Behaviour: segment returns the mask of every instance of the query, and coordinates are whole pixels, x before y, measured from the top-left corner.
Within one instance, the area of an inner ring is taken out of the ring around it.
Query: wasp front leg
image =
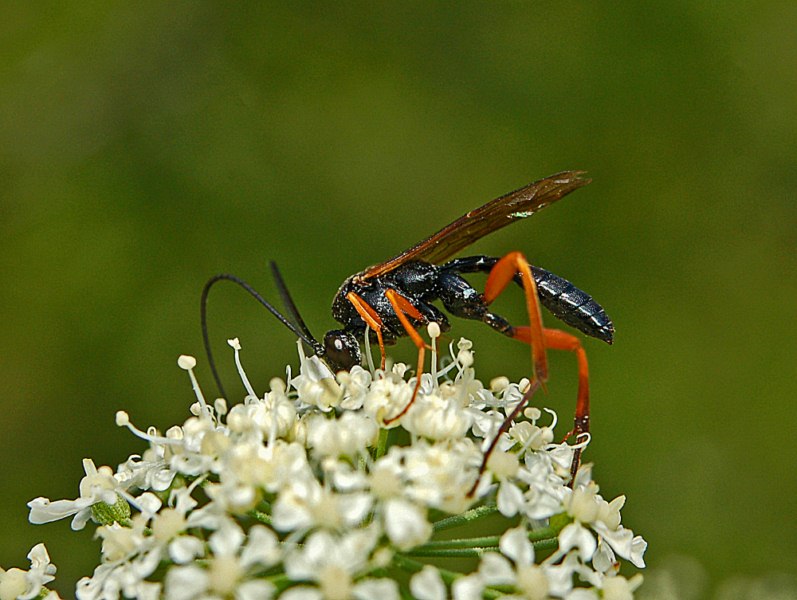
[[[360,296],[354,292],[351,291],[347,293],[346,298],[352,305],[364,322],[376,333],[381,357],[381,369],[384,370],[386,365],[386,354],[384,340],[382,331],[384,326],[381,318],[374,308],[370,305]]]
[[[413,404],[417,396],[421,383],[425,358],[425,353],[426,345],[421,336],[409,321],[408,316],[417,322],[423,322],[427,320],[424,317],[414,305],[406,298],[391,288],[385,290],[385,295],[392,306],[398,318],[406,332],[418,349],[418,358],[416,372],[416,382],[411,399],[407,404],[397,415],[385,420],[385,424],[389,424],[404,416]]]
[[[416,372],[416,382],[411,399],[407,404],[397,415],[385,420],[386,425],[394,422],[405,414],[414,402],[420,387],[421,379],[423,372],[426,345],[420,335],[410,322],[408,317],[417,322],[424,322],[429,321],[409,300],[391,288],[387,288],[384,293],[400,323],[418,349],[418,362]],[[349,291],[346,297],[366,324],[376,332],[381,354],[381,369],[384,370],[386,366],[386,357],[383,331],[385,325],[377,310],[355,292]]]

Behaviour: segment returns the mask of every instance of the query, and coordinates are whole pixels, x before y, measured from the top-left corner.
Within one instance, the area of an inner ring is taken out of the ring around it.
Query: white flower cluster
[[[301,356],[300,374],[272,380],[265,396],[257,395],[241,367],[238,340],[230,340],[247,395],[243,402],[229,408],[224,400],[207,403],[193,374],[194,359],[183,356],[178,363],[190,374],[197,400],[187,421],[164,432],[136,429],[122,411],[116,421],[147,441],[150,447],[113,470],[87,461],[78,499],[53,501],[41,497],[29,502],[31,523],[44,523],[72,515],[75,530],[94,520],[103,546],[100,566],[77,585],[80,600],[123,598],[335,600],[416,598],[422,600],[509,598],[630,599],[642,578],[619,575],[621,557],[642,568],[646,542],[619,522],[624,496],[608,502],[601,497],[586,465],[570,483],[570,466],[575,447],[554,441],[555,414],[532,408],[501,438],[479,481],[483,453],[507,415],[522,398],[528,381],[515,384],[499,377],[488,388],[475,379],[470,341],[461,340],[446,367],[438,370],[433,350],[433,373],[423,375],[418,397],[402,418],[391,421],[411,400],[416,380],[405,380],[406,365],[371,371],[357,367],[335,375],[317,358]],[[455,557],[479,559],[474,571],[465,574],[440,567],[441,560]],[[30,592],[49,580],[40,577],[20,593]],[[7,576],[0,571],[0,591]],[[491,515],[489,531],[482,518]]]
[[[0,566],[0,600],[29,600],[35,598],[43,598],[43,600],[58,600],[58,594],[52,591],[48,591],[43,587],[54,579],[56,568],[51,562],[44,544],[40,543],[33,547],[27,556],[31,564],[31,568],[27,571],[17,568],[5,570]]]

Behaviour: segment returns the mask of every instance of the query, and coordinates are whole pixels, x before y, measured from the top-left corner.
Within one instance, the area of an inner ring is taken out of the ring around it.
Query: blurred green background
[[[68,523],[28,526],[25,502],[36,496],[75,498],[84,455],[113,466],[143,446],[113,423],[115,410],[125,408],[138,425],[165,427],[184,419],[194,395],[175,358],[183,352],[200,357],[199,376],[209,396],[214,388],[203,357],[198,315],[199,291],[208,276],[223,270],[241,275],[274,300],[267,260],[276,258],[309,325],[318,336],[333,325],[328,306],[340,282],[350,273],[395,254],[472,208],[540,177],[565,169],[586,169],[595,182],[543,213],[481,241],[472,250],[498,255],[514,248],[594,294],[614,319],[618,333],[613,348],[588,339],[593,392],[593,442],[587,454],[605,496],[628,495],[623,521],[649,541],[649,595],[691,597],[732,597],[797,573],[795,342],[797,315],[797,3],[741,3],[409,3],[402,6],[193,2],[148,3],[6,4],[2,26],[0,88],[0,378],[4,391],[0,398],[0,565],[21,567],[32,544],[46,540],[66,597],[94,562],[98,546],[87,531],[71,534]],[[212,298],[211,327],[227,382],[235,381],[225,337],[240,336],[249,377],[260,391],[296,357],[293,336],[240,291],[221,285]],[[480,377],[525,376],[529,359],[525,349],[477,324],[457,322],[453,332],[475,340]],[[567,419],[575,397],[575,360],[555,355],[547,403]],[[522,296],[516,291],[498,301],[503,313],[522,319]],[[395,350],[401,360],[415,357],[407,341]]]

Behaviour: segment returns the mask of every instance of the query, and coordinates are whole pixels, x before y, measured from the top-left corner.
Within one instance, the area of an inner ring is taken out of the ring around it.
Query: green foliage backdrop
[[[197,301],[203,282],[217,271],[235,272],[274,298],[266,261],[278,260],[306,319],[318,336],[332,325],[328,304],[343,277],[408,246],[473,207],[539,177],[566,169],[586,169],[595,182],[549,210],[480,242],[475,251],[498,254],[514,249],[592,292],[616,320],[616,346],[587,341],[593,379],[594,442],[587,453],[608,496],[627,493],[626,522],[650,541],[649,562],[654,569],[684,555],[707,572],[710,588],[735,576],[797,571],[795,422],[795,324],[797,317],[797,110],[797,10],[794,3],[612,3],[569,2],[345,4],[171,2],[89,3],[18,3],[4,8],[0,81],[0,480],[0,565],[22,565],[29,546],[46,539],[66,594],[90,565],[97,542],[69,532],[66,522],[35,529],[26,522],[25,502],[36,496],[75,497],[84,455],[113,466],[140,446],[112,423],[115,410],[125,407],[137,424],[167,426],[184,418],[192,396],[186,375],[175,366],[178,353],[196,354],[206,392],[214,389],[202,356]],[[216,291],[211,309],[212,331],[225,365],[224,337],[240,336],[250,377],[262,389],[295,355],[292,335],[232,287]],[[526,374],[527,351],[479,325],[456,323],[455,332],[475,339],[481,378]],[[555,357],[547,402],[567,418],[575,396],[573,357]],[[507,314],[522,318],[522,299],[510,295],[499,304]],[[414,355],[408,342],[396,350],[406,360]]]

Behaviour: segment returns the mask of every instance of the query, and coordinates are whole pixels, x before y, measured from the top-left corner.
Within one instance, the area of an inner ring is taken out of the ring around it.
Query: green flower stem
[[[499,552],[499,546],[486,546],[484,547],[456,548],[447,548],[439,549],[419,547],[406,552],[406,556],[430,558],[478,558],[488,552]]]
[[[388,439],[390,432],[390,430],[386,428],[380,428],[379,435],[375,451],[374,460],[378,459],[385,455],[387,448]]]
[[[500,536],[481,536],[483,537],[460,538],[445,540],[433,540],[411,550],[406,554],[413,556],[435,557],[444,556],[448,557],[459,556],[478,556],[487,551],[499,551]],[[528,539],[532,542],[536,549],[544,550],[557,548],[558,542],[557,535],[565,525],[570,522],[570,518],[565,515],[557,515],[552,517],[550,526],[529,532]],[[444,519],[435,523],[435,529],[442,523],[442,529],[467,523],[492,513],[496,510],[494,506],[483,506],[469,511],[461,515]]]
[[[279,593],[280,593],[286,589],[292,584],[294,583],[285,573],[281,573],[265,578],[269,581],[274,585]]]
[[[259,522],[266,525],[271,525],[272,521],[271,515],[269,513],[254,509],[248,512],[249,516],[250,516]]]
[[[493,504],[487,504],[471,509],[461,514],[448,517],[439,520],[432,524],[435,532],[456,527],[462,526],[495,513],[498,511],[497,506]]]
[[[416,573],[422,570],[427,564],[411,559],[405,554],[395,554],[393,557],[393,564],[403,570],[412,573]],[[438,567],[437,568],[444,582],[449,586],[458,578],[463,574]]]
[[[474,558],[478,558],[487,552],[501,552],[498,543],[491,545],[474,545],[459,547],[435,547],[430,544],[426,544],[415,548],[406,552],[407,556],[431,558],[462,558],[467,557]],[[534,550],[553,550],[558,548],[558,539],[555,537],[541,540],[533,541]]]
[[[559,546],[559,542],[557,537],[556,537],[539,540],[532,540],[532,545],[536,551],[545,550],[556,550]]]
[[[411,551],[431,549],[446,549],[473,548],[479,546],[498,546],[499,540],[499,536],[482,536],[484,537],[463,538],[444,540],[434,540],[412,549]]]

